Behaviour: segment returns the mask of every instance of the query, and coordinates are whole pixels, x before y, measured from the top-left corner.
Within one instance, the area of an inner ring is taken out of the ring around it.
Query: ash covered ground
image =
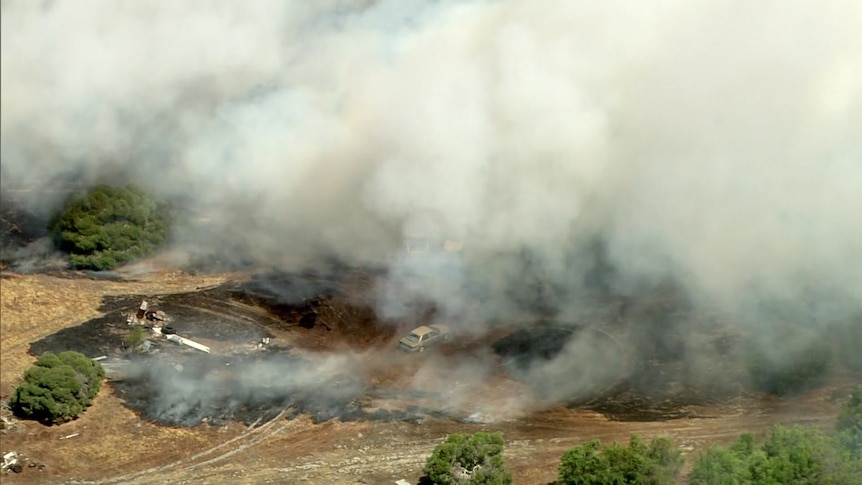
[[[429,417],[474,422],[513,421],[532,412],[562,404],[592,408],[619,420],[656,420],[687,416],[686,406],[711,403],[735,396],[740,388],[702,380],[704,369],[692,368],[692,358],[683,359],[688,351],[709,349],[708,355],[733,352],[732,336],[702,336],[697,350],[667,337],[673,332],[661,332],[662,339],[650,339],[650,332],[626,333],[625,318],[576,323],[544,319],[515,323],[495,322],[481,335],[460,335],[421,356],[396,351],[397,338],[415,324],[434,320],[434,309],[417,308],[418,316],[407,323],[379,320],[373,308],[374,281],[383,274],[341,269],[325,273],[269,273],[252,276],[249,280],[190,293],[162,295],[131,295],[103,300],[103,316],[51,335],[31,344],[31,354],[75,350],[93,357],[103,356],[117,394],[145,419],[171,425],[221,424],[234,420],[249,424],[309,414],[316,423],[332,419],[422,422]],[[146,329],[148,352],[129,350],[124,343],[132,328],[126,321],[143,300],[166,313],[175,332],[212,348],[210,355],[154,336]],[[631,303],[612,302],[603,314],[631,310]],[[726,376],[730,365],[710,359],[708,364]]]

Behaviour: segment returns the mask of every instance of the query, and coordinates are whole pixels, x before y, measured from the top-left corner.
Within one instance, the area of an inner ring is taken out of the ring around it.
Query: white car
[[[399,349],[410,352],[424,352],[425,347],[443,341],[448,341],[450,337],[450,332],[448,326],[437,324],[432,325],[420,326],[413,330],[399,341]]]

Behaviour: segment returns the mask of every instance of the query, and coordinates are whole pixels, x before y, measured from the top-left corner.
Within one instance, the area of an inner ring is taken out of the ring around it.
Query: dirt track
[[[446,434],[454,431],[497,430],[504,432],[507,442],[506,456],[518,483],[545,484],[554,480],[556,463],[565,449],[593,438],[626,441],[633,432],[643,436],[668,435],[689,454],[712,443],[732,441],[741,431],[764,431],[775,423],[805,423],[830,427],[844,392],[853,382],[852,377],[838,378],[826,387],[784,402],[745,396],[717,405],[690,408],[688,414],[701,417],[649,422],[615,422],[594,411],[559,407],[523,416],[514,416],[493,424],[467,424],[447,419],[428,419],[419,424],[400,422],[342,422],[334,420],[314,425],[306,416],[291,420],[276,419],[248,427],[237,423],[189,428],[166,427],[143,421],[121,403],[109,384],[80,420],[52,428],[27,422],[2,437],[2,453],[13,449],[47,466],[43,473],[27,467],[22,474],[3,476],[4,483],[62,483],[81,481],[96,483],[392,483],[399,478],[418,481],[425,458]],[[97,315],[103,296],[126,294],[163,294],[194,290],[224,282],[230,275],[205,277],[171,273],[153,273],[134,282],[113,282],[34,275],[3,278],[0,329],[2,333],[2,366],[0,392],[7,399],[22,371],[34,359],[27,354],[29,343],[60,329],[73,326]],[[485,396],[486,403],[492,403],[498,398],[491,389]],[[81,433],[74,438],[60,439],[74,433]]]

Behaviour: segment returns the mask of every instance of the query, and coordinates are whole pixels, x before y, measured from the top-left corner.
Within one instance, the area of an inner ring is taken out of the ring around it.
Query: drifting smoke
[[[744,325],[779,333],[786,321],[834,323],[862,310],[862,141],[857,132],[862,123],[862,5],[857,1],[586,2],[512,1],[128,2],[2,2],[2,178],[4,190],[20,189],[27,206],[47,213],[63,195],[49,191],[63,181],[132,180],[173,200],[189,201],[196,214],[175,231],[176,248],[290,270],[331,255],[349,264],[388,265],[391,284],[381,290],[380,313],[387,318],[405,317],[409,300],[434,299],[446,319],[468,321],[472,301],[481,300],[487,316],[499,318],[525,313],[521,300],[541,302],[539,312],[577,321],[586,313],[592,287],[630,296],[671,282],[697,310],[719,310]],[[403,234],[417,230],[438,238],[457,238],[466,244],[463,256],[421,259],[399,253]],[[763,304],[785,307],[779,319]]]
[[[195,425],[204,420],[216,423],[234,419],[253,421],[260,418],[270,419],[282,409],[290,408],[295,412],[309,412],[319,419],[343,416],[353,400],[365,390],[363,384],[343,372],[349,367],[347,356],[330,356],[310,360],[283,356],[242,360],[234,359],[226,363],[203,357],[188,360],[182,365],[172,365],[153,358],[124,366],[125,381],[117,384],[128,405],[141,411],[145,418],[172,424]]]

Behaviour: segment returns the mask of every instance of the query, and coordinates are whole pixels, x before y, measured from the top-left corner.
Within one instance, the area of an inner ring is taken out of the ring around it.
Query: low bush
[[[448,485],[507,485],[512,483],[512,476],[505,464],[502,454],[504,447],[504,440],[500,433],[478,432],[474,434],[467,434],[455,433],[448,436],[445,442],[437,446],[427,460],[424,470],[426,476],[433,484]]]
[[[37,420],[45,424],[58,424],[75,419],[90,405],[100,389],[105,373],[100,364],[77,352],[67,351],[59,354],[47,353],[39,357],[34,365],[25,372],[22,383],[15,390],[10,403],[13,412],[21,418]]]
[[[849,400],[842,408],[836,427],[839,439],[843,447],[853,453],[857,458],[862,459],[862,389],[857,389],[851,396]]]
[[[689,485],[716,485],[735,484],[758,485],[859,485],[862,481],[862,461],[846,452],[838,440],[814,428],[798,426],[788,428],[776,426],[761,446],[756,446],[752,435],[744,435],[730,448],[713,447],[697,458],[688,479]]]
[[[677,478],[683,462],[680,451],[666,438],[655,438],[647,446],[635,434],[626,447],[616,443],[602,447],[600,440],[593,440],[581,446],[577,446],[569,450],[562,456],[558,469],[558,484],[563,485],[595,485],[618,484],[643,485],[669,485],[677,483]]]

